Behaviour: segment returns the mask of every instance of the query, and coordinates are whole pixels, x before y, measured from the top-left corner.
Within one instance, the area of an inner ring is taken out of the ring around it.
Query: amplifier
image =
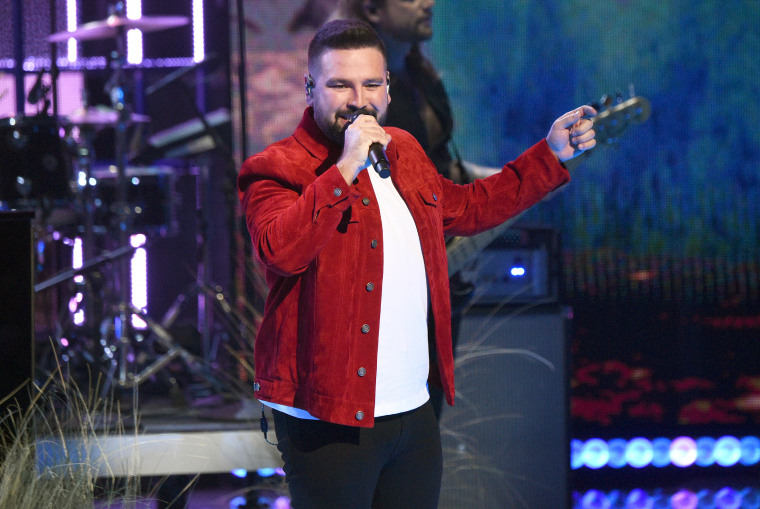
[[[462,275],[474,285],[473,305],[556,303],[560,298],[561,265],[560,252],[560,235],[556,229],[541,227],[514,227],[505,231],[483,250],[473,263],[462,271]]]

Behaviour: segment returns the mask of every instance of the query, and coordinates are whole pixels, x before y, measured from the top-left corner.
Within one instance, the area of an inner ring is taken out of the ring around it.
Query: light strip
[[[80,326],[84,324],[85,318],[84,310],[81,306],[84,297],[82,292],[78,292],[69,300],[69,310],[74,314],[72,319],[75,325]],[[83,265],[83,242],[82,238],[76,237],[74,241],[72,252],[72,269],[80,269]],[[81,284],[85,281],[83,275],[78,275],[73,278],[76,283]]]
[[[620,468],[628,466],[638,469],[651,466],[656,467],[663,467],[671,465],[682,468],[694,466],[705,467],[716,465],[724,467],[732,467],[737,465],[752,466],[760,463],[760,438],[753,436],[746,436],[740,439],[729,434],[718,438],[706,437],[694,438],[683,436],[672,439],[661,437],[650,440],[643,437],[637,437],[627,441],[623,439],[604,440],[599,438],[592,438],[585,441],[571,440],[571,469],[587,468],[596,469],[605,467]]]
[[[598,490],[589,490],[584,493],[575,492],[573,509],[595,509],[602,508],[623,507],[632,509],[662,507],[670,507],[676,509],[697,509],[703,507],[718,509],[756,508],[760,506],[760,490],[756,487],[737,487],[725,486],[715,491],[712,487],[697,491],[690,489],[665,490],[661,488],[648,490],[637,488],[628,492],[617,490],[606,492]]]
[[[203,0],[193,0],[192,9],[193,39],[193,61],[196,63],[203,61],[205,57],[204,28],[204,5]]]
[[[78,12],[77,0],[67,0],[66,8],[67,20],[67,32],[73,32],[77,27],[77,10]],[[67,42],[67,60],[70,62],[76,62],[78,57],[78,51],[77,40],[73,38],[69,38]]]
[[[131,64],[140,64],[143,59],[143,40],[141,30],[137,29],[132,29],[127,32],[127,62]],[[126,5],[126,15],[128,19],[138,19],[142,18],[141,0],[127,0]]]
[[[131,235],[130,242],[131,246],[137,248],[134,252],[130,264],[131,296],[131,302],[134,307],[144,311],[147,307],[148,301],[147,295],[148,293],[147,270],[147,254],[144,246],[146,242],[146,236],[143,234]],[[133,314],[132,326],[136,328],[143,329],[147,326],[143,319]]]

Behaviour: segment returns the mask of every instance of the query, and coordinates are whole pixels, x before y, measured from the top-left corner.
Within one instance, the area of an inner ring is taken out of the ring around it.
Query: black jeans
[[[421,408],[395,415],[376,418],[374,428],[360,428],[297,418],[273,410],[278,447],[281,453],[291,497],[291,506],[295,509],[435,509],[438,504],[442,473],[442,455],[439,429],[431,405],[428,401]]]

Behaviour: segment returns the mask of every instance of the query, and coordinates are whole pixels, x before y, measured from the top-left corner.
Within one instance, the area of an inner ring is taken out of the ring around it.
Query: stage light
[[[669,454],[670,460],[673,465],[683,468],[693,465],[697,458],[697,446],[695,440],[689,437],[682,436],[675,439],[670,443]]]
[[[583,466],[582,451],[583,442],[577,439],[572,439],[570,444],[571,460],[571,469],[577,469]]]
[[[231,472],[232,475],[238,478],[245,478],[247,475],[247,471],[248,470],[240,468],[242,469],[233,469]]]
[[[526,272],[525,268],[521,266],[515,266],[510,269],[510,275],[514,277],[521,277],[525,276]]]
[[[588,467],[594,469],[600,468],[606,465],[609,459],[609,448],[607,443],[601,439],[590,439],[583,444],[581,455],[582,455],[583,463]]]
[[[697,509],[699,500],[696,494],[688,490],[681,490],[676,493],[671,497],[670,504],[673,509]]]
[[[583,509],[610,509],[611,504],[607,496],[602,492],[598,490],[589,490],[582,498],[580,507]]]
[[[652,443],[647,439],[640,436],[629,441],[626,448],[625,457],[627,462],[631,467],[638,468],[642,468],[651,464],[653,457],[653,448]]]
[[[741,457],[740,462],[742,465],[749,466],[757,464],[760,460],[760,438],[753,436],[748,436],[740,439],[741,453]]]
[[[730,436],[723,436],[716,441],[714,454],[716,463],[719,465],[726,467],[735,465],[741,457],[741,446],[740,442],[736,437]]]
[[[229,507],[231,509],[240,509],[247,505],[247,499],[243,496],[238,496],[230,500]]]
[[[612,439],[608,442],[609,452],[609,459],[608,463],[610,467],[619,468],[626,466],[626,453],[627,441],[623,439]]]
[[[742,495],[729,487],[724,487],[715,494],[714,503],[716,509],[739,509],[742,505]]]
[[[275,468],[261,468],[257,470],[257,474],[262,478],[271,477],[277,474],[277,469]]]
[[[146,236],[142,234],[132,235],[130,239],[130,245],[136,248],[130,261],[131,267],[130,275],[131,279],[131,301],[133,306],[141,310],[145,310],[148,304],[147,257],[146,249],[143,247],[146,242]],[[132,315],[132,326],[138,329],[144,329],[148,326],[143,319],[136,315]]]
[[[667,438],[662,437],[652,440],[653,455],[651,464],[656,467],[664,467],[670,464],[670,447],[671,441]]]
[[[67,0],[66,7],[66,19],[67,31],[71,32],[77,29],[77,12],[78,8],[77,4],[77,0]],[[67,42],[67,58],[69,62],[76,62],[78,58],[78,48],[76,39],[70,37]]]
[[[701,437],[696,440],[697,456],[695,463],[699,466],[706,467],[714,464],[715,462],[714,452],[715,446],[715,439],[711,437]]]
[[[143,44],[142,31],[138,29],[132,29],[127,32],[127,62],[131,64],[140,64],[143,60]],[[126,17],[130,19],[140,19],[142,15],[141,0],[127,0],[126,5]]]
[[[743,509],[760,509],[760,489],[756,488],[750,488],[748,487],[741,490]]]
[[[74,239],[72,254],[72,268],[77,269],[81,268],[83,264],[83,242],[81,238],[78,237]],[[80,275],[81,276],[75,276],[74,281],[78,283],[82,283],[84,278]]]
[[[203,0],[193,0],[192,7],[193,39],[193,61],[196,63],[203,61],[205,58],[204,23],[204,4]]]
[[[83,294],[78,291],[69,303],[69,308],[73,316],[72,320],[75,325],[82,326],[85,322],[86,317],[85,316],[84,310],[81,306],[83,299]],[[72,252],[72,269],[80,269],[83,265],[83,242],[81,238],[77,237],[74,241]],[[82,284],[84,281],[84,276],[78,275],[73,278],[75,283]]]
[[[646,492],[642,489],[635,489],[630,492],[626,498],[625,503],[625,509],[653,509],[653,502]]]

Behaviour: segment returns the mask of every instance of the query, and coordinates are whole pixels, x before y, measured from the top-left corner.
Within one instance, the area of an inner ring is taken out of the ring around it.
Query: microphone
[[[30,90],[27,97],[27,102],[30,104],[36,104],[45,97],[44,96],[45,92],[43,87],[42,78],[45,72],[45,68],[41,68],[37,73],[36,79],[34,85]]]
[[[368,156],[372,165],[375,170],[381,177],[385,178],[390,175],[390,167],[389,162],[383,148],[382,144],[375,142],[370,145],[368,152]],[[359,109],[351,116],[351,123],[359,116],[364,114],[371,115],[366,109]]]

